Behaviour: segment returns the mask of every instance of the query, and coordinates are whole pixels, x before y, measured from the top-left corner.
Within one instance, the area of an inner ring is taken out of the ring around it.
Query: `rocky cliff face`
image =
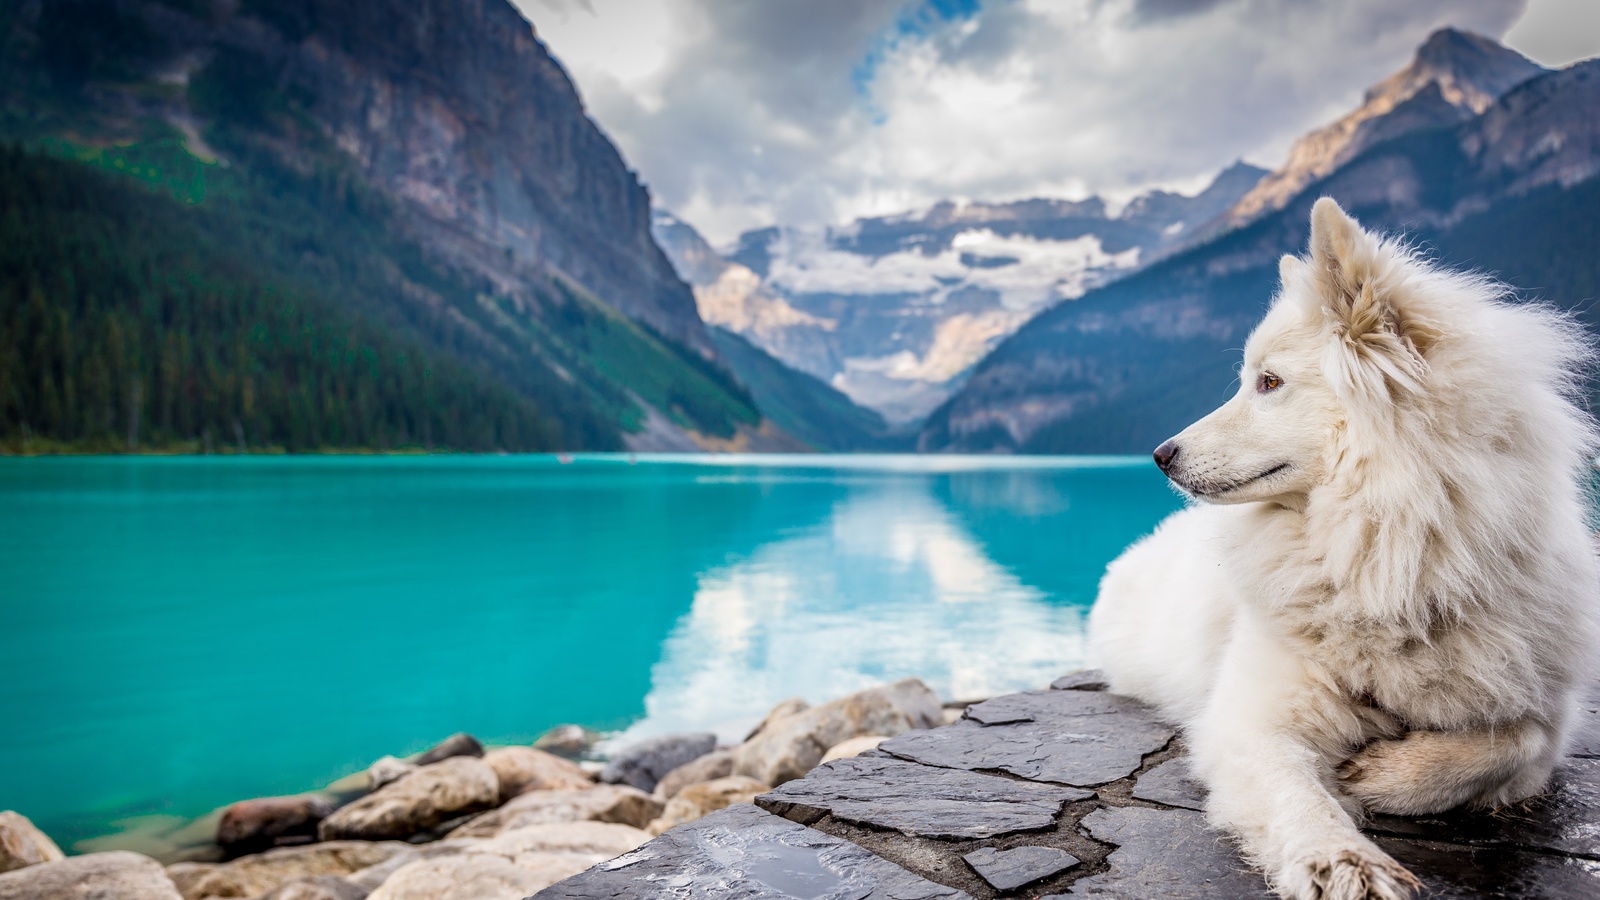
[[[1335,122],[1297,140],[1284,166],[1266,176],[1229,211],[1228,222],[1238,224],[1282,207],[1314,181],[1325,176],[1366,149],[1398,135],[1424,128],[1451,125],[1481,113],[1511,88],[1547,70],[1488,38],[1448,28],[1432,33],[1409,65],[1368,90],[1360,107]]]
[[[702,318],[742,336],[792,366],[824,380],[896,424],[918,421],[957,389],[972,365],[1041,310],[1131,272],[1228,208],[1260,178],[1264,171],[1241,163],[1223,171],[1209,188],[1194,197],[1159,191],[1139,197],[1113,216],[1099,197],[1080,201],[1037,199],[1002,204],[944,202],[918,213],[862,219],[844,227],[824,230],[772,228],[746,233],[723,258],[685,223],[663,214],[656,217],[656,237],[693,288]]]
[[[562,275],[613,308],[709,358],[715,354],[690,292],[650,237],[648,194],[605,136],[587,117],[572,83],[529,24],[504,0],[58,0],[26,0],[7,9],[8,49],[44,47],[44,55],[96,77],[91,102],[115,116],[156,115],[195,135],[225,119],[302,170],[316,170],[332,151],[352,162],[371,184],[399,200],[428,248],[512,291],[531,273]],[[153,87],[121,91],[131,81]]]
[[[1534,78],[1513,88],[1479,115],[1452,127],[1425,126],[1374,145],[1249,224],[1035,318],[981,363],[961,391],[930,417],[918,441],[923,450],[1059,452],[1144,452],[1226,399],[1238,348],[1263,311],[1276,285],[1276,259],[1303,250],[1309,206],[1320,195],[1332,196],[1370,227],[1404,231],[1450,263],[1486,269],[1569,308],[1591,325],[1599,324],[1588,300],[1600,287],[1600,263],[1593,252],[1600,188],[1600,64],[1592,61]]]

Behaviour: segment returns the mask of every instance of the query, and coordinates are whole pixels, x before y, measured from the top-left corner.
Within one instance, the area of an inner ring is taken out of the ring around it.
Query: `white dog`
[[[1141,698],[1184,727],[1197,775],[1209,789],[1208,818],[1235,835],[1281,896],[1300,899],[1406,898],[1420,883],[1357,829],[1365,813],[1426,814],[1460,806],[1494,808],[1540,793],[1563,749],[1578,680],[1590,671],[1600,571],[1586,522],[1585,469],[1597,440],[1594,422],[1579,404],[1590,347],[1579,327],[1547,308],[1510,303],[1491,279],[1439,270],[1398,243],[1369,234],[1326,197],[1313,207],[1309,259],[1282,258],[1280,294],[1247,342],[1237,396],[1157,449],[1156,462],[1182,490],[1205,503],[1175,514],[1109,566],[1090,620],[1092,652],[1116,691]]]

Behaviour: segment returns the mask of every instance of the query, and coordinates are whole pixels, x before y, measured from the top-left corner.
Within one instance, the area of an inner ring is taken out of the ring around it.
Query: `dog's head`
[[[1221,407],[1162,444],[1153,456],[1173,482],[1194,497],[1221,504],[1269,500],[1291,503],[1325,481],[1337,458],[1351,407],[1359,402],[1392,410],[1403,396],[1420,392],[1428,373],[1427,355],[1441,333],[1425,304],[1408,296],[1407,283],[1422,265],[1402,249],[1365,231],[1331,199],[1323,197],[1312,209],[1308,258],[1286,256],[1280,261],[1281,292],[1246,343],[1238,393]]]

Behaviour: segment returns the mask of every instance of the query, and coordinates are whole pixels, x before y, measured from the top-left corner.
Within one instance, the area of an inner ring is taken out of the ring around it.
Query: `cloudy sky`
[[[940,199],[1004,200],[1032,196],[1080,197],[1098,192],[1116,199],[1154,184],[1192,190],[1238,157],[1275,168],[1295,137],[1358,106],[1363,89],[1402,66],[1433,29],[1448,24],[1498,38],[1548,66],[1600,54],[1600,2],[1593,0],[857,0],[515,0],[574,78],[592,115],[650,187],[659,207],[673,210],[721,244],[745,229],[771,224],[818,225],[924,207]]]

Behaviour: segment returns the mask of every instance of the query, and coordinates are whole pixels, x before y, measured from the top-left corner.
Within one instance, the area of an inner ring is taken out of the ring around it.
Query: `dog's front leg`
[[[1239,837],[1246,855],[1262,869],[1279,894],[1295,900],[1404,900],[1421,883],[1364,836],[1331,788],[1334,762],[1359,725],[1317,680],[1307,666],[1261,628],[1244,619],[1238,623],[1205,712],[1190,730],[1196,770],[1210,791],[1206,812],[1213,823]]]

